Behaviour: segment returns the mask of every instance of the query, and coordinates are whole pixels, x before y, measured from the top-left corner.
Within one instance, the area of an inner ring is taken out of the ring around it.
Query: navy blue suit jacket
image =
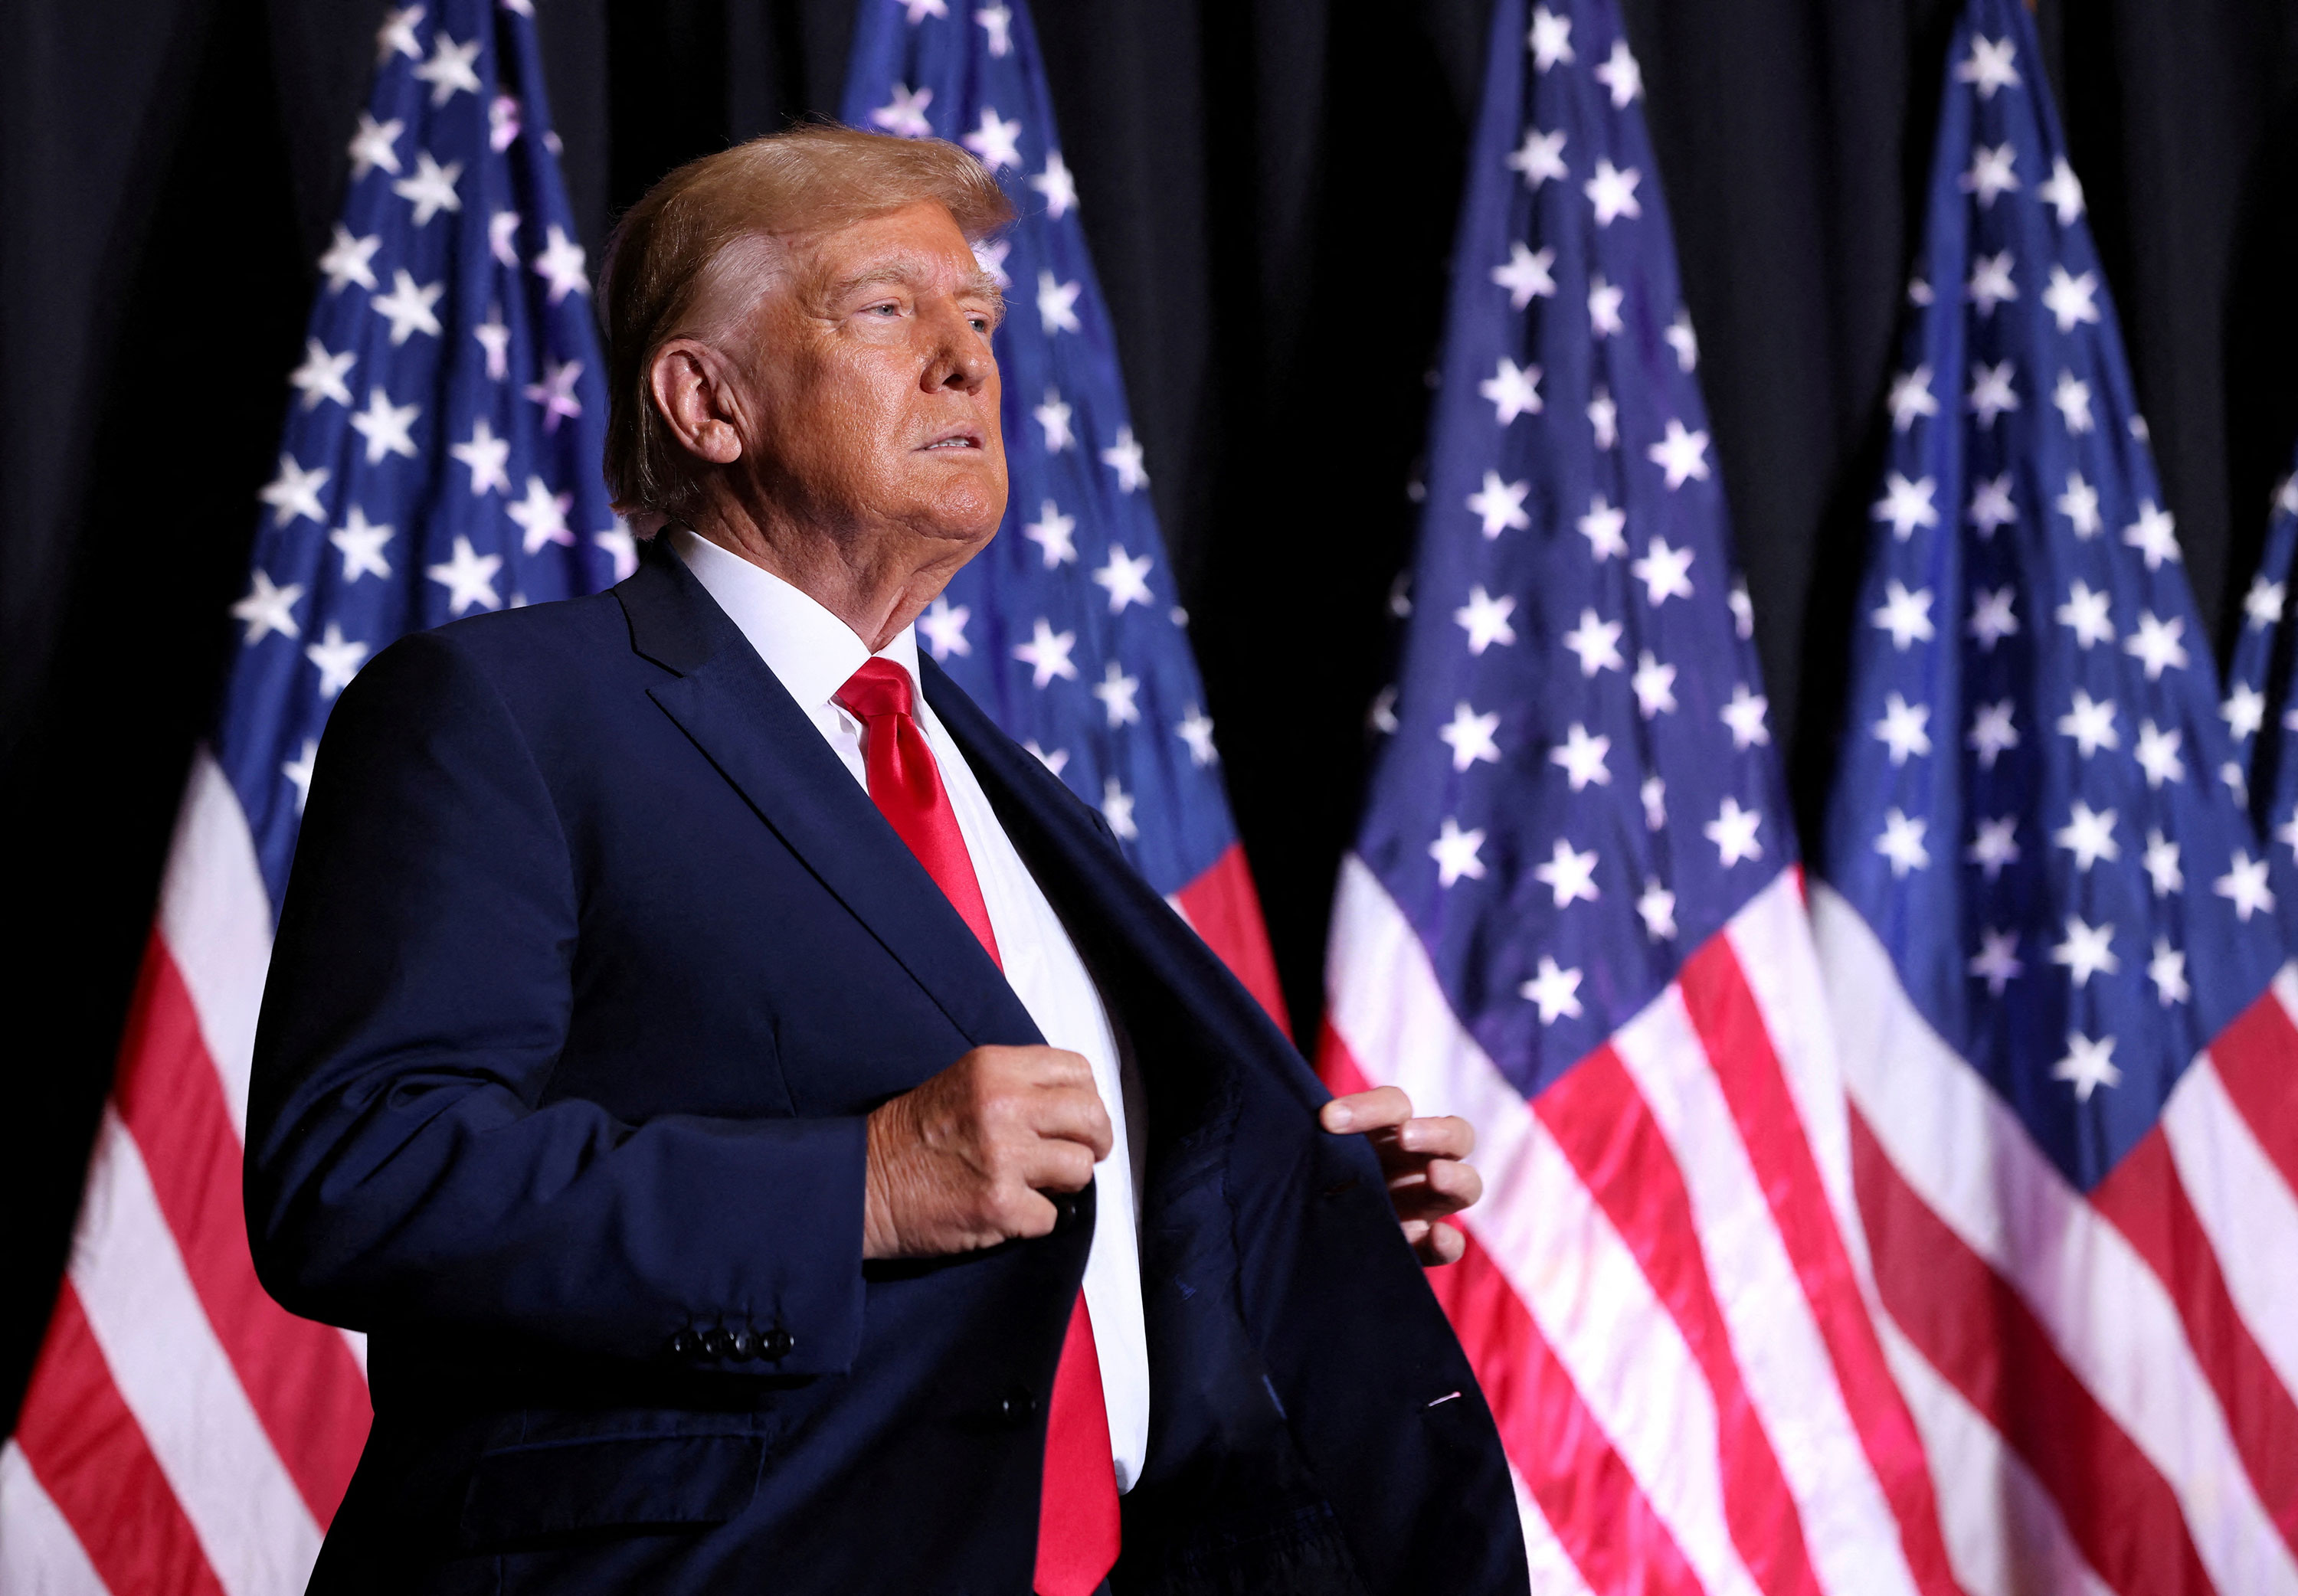
[[[613,594],[473,618],[394,644],[346,690],[327,729],[284,907],[257,1045],[246,1167],[250,1231],[261,1278],[291,1310],[369,1332],[376,1427],[313,1579],[317,1592],[1026,1592],[1033,1559],[1045,1403],[1091,1233],[1089,1191],[1051,1236],[951,1259],[861,1261],[865,1113],[980,1046],[1042,1039],[984,950],[748,643],[680,563],[658,550]],[[1153,1393],[1148,1460],[1126,1505],[1119,1592],[1515,1592],[1527,1583],[1505,1460],[1468,1368],[1395,1225],[1372,1152],[1317,1128],[1319,1084],[1251,997],[1127,865],[1092,813],[929,664],[922,684],[1130,1037],[1148,1100],[1141,1245]]]

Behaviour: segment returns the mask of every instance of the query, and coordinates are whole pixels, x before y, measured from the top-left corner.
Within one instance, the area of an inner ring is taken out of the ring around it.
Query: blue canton
[[[232,608],[241,635],[217,734],[217,753],[248,817],[276,913],[323,727],[335,698],[366,660],[401,634],[472,612],[596,591],[636,566],[631,534],[610,509],[600,471],[606,399],[583,263],[557,162],[529,0],[437,0],[390,11],[377,37],[378,69],[351,145],[351,187],[327,252],[272,482],[264,489],[249,593]]]
[[[1698,347],[1682,300],[1659,178],[1641,109],[1641,77],[1610,0],[1566,0],[1533,8],[1505,0],[1496,9],[1482,114],[1469,163],[1399,687],[1374,707],[1385,732],[1358,851],[1418,930],[1454,1008],[1517,1087],[1535,1093],[1662,993],[1690,954],[1795,858],[1795,847],[1696,369]]]
[[[2017,0],[1973,0],[1954,37],[1930,188],[1930,218],[1890,395],[1891,439],[1856,622],[1848,724],[1828,826],[1825,872],[1889,948],[1906,992],[1949,1045],[1983,1075],[2071,1181],[2087,1191],[2145,1134],[2195,1054],[2266,988],[2282,956],[2268,865],[2243,809],[2241,769],[2219,711],[2213,666],[2152,460],[2105,285],[2043,76],[2032,21]]]
[[[858,21],[842,113],[862,129],[954,140],[974,153],[1002,183],[1020,219],[976,252],[1009,296],[1008,317],[996,335],[1011,495],[997,539],[964,568],[917,624],[921,643],[993,717],[1106,818],[1137,866],[1161,893],[1176,894],[1213,864],[1235,842],[1209,716],[1129,418],[1109,318],[1090,261],[1029,12],[1021,0],[867,0]]]
[[[2294,560],[2298,560],[2298,471],[2277,485],[2260,570],[2244,598],[2244,624],[2236,643],[2221,715],[2240,752],[2253,814],[2265,831],[2272,863],[2269,876],[2287,943],[2298,940],[2298,674],[2292,666],[2293,628],[2286,622]],[[2267,715],[2270,706],[2277,711],[2269,725]]]

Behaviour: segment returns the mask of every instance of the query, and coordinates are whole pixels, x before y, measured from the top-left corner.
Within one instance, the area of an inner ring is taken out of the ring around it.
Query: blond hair
[[[831,229],[928,200],[945,205],[970,243],[1011,220],[1013,209],[995,179],[971,154],[943,140],[902,138],[820,123],[764,136],[682,165],[657,182],[623,216],[608,240],[598,294],[608,344],[609,403],[604,472],[617,509],[632,516],[675,517],[690,509],[698,491],[692,462],[655,406],[649,374],[657,352],[675,337],[708,335],[696,322],[733,247],[748,239],[767,239]]]

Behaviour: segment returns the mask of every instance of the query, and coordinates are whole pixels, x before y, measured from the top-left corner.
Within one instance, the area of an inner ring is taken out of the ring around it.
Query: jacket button
[[[722,1327],[715,1327],[702,1333],[700,1340],[702,1351],[712,1358],[723,1359],[731,1354],[732,1344],[732,1336]]]
[[[1017,1426],[1023,1424],[1035,1415],[1037,1406],[1037,1400],[1034,1393],[1024,1387],[1016,1386],[999,1398],[996,1410],[999,1418],[1010,1424]]]
[[[731,1333],[728,1356],[737,1360],[748,1360],[753,1355],[757,1341],[752,1331],[747,1327],[737,1327]]]
[[[670,1340],[670,1349],[673,1354],[681,1358],[690,1358],[696,1355],[700,1346],[700,1340],[691,1327],[679,1329]]]
[[[795,1337],[789,1331],[778,1326],[763,1332],[757,1338],[757,1355],[769,1360],[779,1360],[787,1356],[795,1349]]]

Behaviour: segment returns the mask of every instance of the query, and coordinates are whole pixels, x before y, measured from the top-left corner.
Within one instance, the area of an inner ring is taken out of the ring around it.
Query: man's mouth
[[[946,434],[934,440],[923,447],[925,451],[978,449],[983,447],[980,434],[972,431],[962,430]]]

